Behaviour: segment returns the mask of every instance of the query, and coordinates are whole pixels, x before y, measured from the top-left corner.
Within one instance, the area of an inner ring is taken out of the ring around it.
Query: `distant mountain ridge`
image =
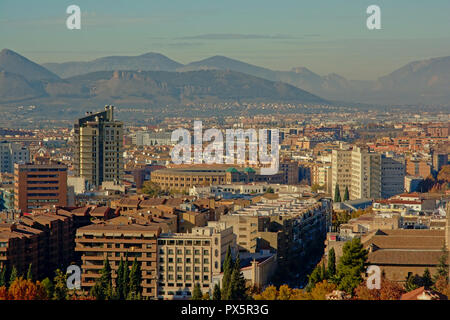
[[[160,71],[143,71],[125,70],[97,71],[62,79],[42,67],[15,53],[6,52],[7,59],[0,59],[0,103],[27,101],[34,103],[39,103],[40,99],[45,99],[45,103],[69,105],[75,101],[92,104],[114,103],[121,104],[149,106],[157,106],[176,105],[194,103],[234,101],[290,102],[301,103],[327,103],[324,99],[296,87],[284,83],[271,81],[235,71],[225,70],[209,70],[178,72]],[[130,62],[124,57],[109,57],[96,60],[97,66],[101,65],[112,70],[114,66],[129,66],[142,67],[140,63],[145,62],[158,61],[160,67],[165,66],[172,69],[178,67],[178,63],[166,59],[160,54],[147,54],[138,57]],[[8,71],[3,70],[2,60],[8,62]],[[17,66],[19,72],[14,74],[14,69],[10,66]]]
[[[47,80],[51,81],[60,79],[57,75],[51,72],[44,67],[31,61],[15,52],[11,50],[7,49],[3,49],[0,53],[0,71],[4,71],[22,76],[23,77],[30,81],[41,80]]]
[[[42,66],[64,78],[75,76],[92,72],[101,71],[128,70],[132,70],[136,71],[140,70],[145,71],[174,71],[183,65],[161,54],[152,52],[136,56],[110,56],[101,58],[86,62],[45,63]]]
[[[66,80],[78,76],[98,71],[114,71],[118,70],[135,71],[157,71],[180,72],[207,71],[215,70],[239,72],[245,74],[275,82],[282,82],[293,86],[317,96],[330,100],[354,103],[361,103],[385,105],[401,104],[432,105],[450,105],[450,57],[444,57],[412,62],[375,81],[367,81],[349,80],[342,76],[334,73],[326,75],[320,75],[304,67],[295,67],[288,71],[277,71],[218,55],[184,65],[161,54],[152,52],[137,56],[110,56],[86,62],[48,63],[40,66],[21,56],[5,48],[0,55],[0,71],[4,71],[22,76],[29,87],[26,91],[29,95],[33,90],[40,94],[51,94],[63,88],[69,93],[74,90]],[[59,85],[36,83],[34,81],[59,81]],[[15,83],[21,82],[17,77]],[[9,91],[8,96],[14,95]],[[15,64],[10,64],[11,59]]]

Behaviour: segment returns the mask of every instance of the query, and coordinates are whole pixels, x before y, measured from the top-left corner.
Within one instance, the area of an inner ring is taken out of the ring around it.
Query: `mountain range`
[[[108,57],[85,63],[71,63],[57,66],[53,64],[53,71],[62,74],[71,74],[66,70],[88,70],[88,73],[62,78],[45,68],[10,50],[5,49],[0,52],[0,103],[23,103],[51,105],[92,105],[111,104],[135,106],[151,106],[184,105],[191,103],[215,103],[227,101],[315,103],[326,103],[324,99],[289,84],[271,81],[239,72],[227,70],[204,70],[184,72],[173,72],[181,65],[161,55],[151,53],[129,59],[125,57]],[[146,69],[155,70],[171,70],[169,71],[146,71]],[[99,69],[108,69],[105,71],[94,71]]]
[[[46,97],[47,103],[53,98],[59,98],[58,102],[74,99],[88,99],[97,103],[108,99],[120,102],[138,102],[144,104],[154,104],[166,102],[170,104],[193,102],[212,102],[237,100],[277,102],[321,103],[328,101],[337,101],[349,103],[363,103],[381,105],[449,105],[450,97],[450,57],[444,57],[412,62],[374,81],[364,81],[350,80],[338,74],[319,75],[305,67],[295,67],[288,71],[277,71],[221,56],[215,56],[183,65],[161,54],[152,52],[137,56],[111,56],[85,62],[47,63],[39,65],[10,50],[5,49],[0,52],[0,102],[16,101]]]
[[[450,56],[412,62],[374,81],[349,80],[338,74],[319,75],[305,67],[296,67],[288,71],[279,71],[257,66],[222,56],[215,56],[183,65],[162,55],[155,53],[150,53],[139,56],[133,57],[107,57],[88,62],[72,62],[57,64],[42,64],[46,68],[62,77],[80,75],[88,71],[127,70],[141,70],[146,71],[155,70],[185,72],[204,70],[227,70],[240,72],[272,81],[280,81],[302,89],[329,100],[386,105],[399,104],[417,104],[448,105],[450,96]],[[108,65],[104,65],[107,60]]]

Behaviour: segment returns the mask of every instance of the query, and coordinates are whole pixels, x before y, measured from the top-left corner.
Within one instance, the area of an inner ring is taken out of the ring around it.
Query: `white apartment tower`
[[[74,166],[76,176],[83,177],[92,186],[98,187],[105,181],[113,181],[117,183],[121,183],[123,174],[123,122],[114,121],[113,106],[106,106],[104,111],[96,113],[88,113],[88,115],[78,120],[74,127],[74,143],[75,147],[74,154]]]
[[[331,184],[332,198],[334,199],[336,187],[337,184],[340,190],[341,198],[344,196],[346,186],[350,192],[352,177],[351,172],[352,168],[351,163],[352,151],[350,147],[341,145],[339,150],[332,150],[332,186]]]
[[[368,149],[355,146],[351,149],[350,148],[341,146],[341,148],[332,152],[332,196],[334,199],[336,183],[340,190],[341,198],[343,198],[346,186],[349,190],[350,200],[361,199],[371,199],[388,198],[394,195],[402,193],[404,189],[405,165],[405,159],[391,154],[383,154],[370,151]]]

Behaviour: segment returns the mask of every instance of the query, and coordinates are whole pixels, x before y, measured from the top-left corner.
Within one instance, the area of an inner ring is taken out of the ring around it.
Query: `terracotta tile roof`
[[[165,203],[166,201],[166,199],[162,198],[149,198],[151,199],[144,200],[143,199],[139,205],[141,207],[148,207],[152,206],[161,205]]]
[[[421,287],[406,293],[401,296],[400,300],[448,300],[447,296],[433,290],[428,290],[424,288],[426,287]]]
[[[373,252],[370,252],[368,256],[368,260],[370,264],[383,265],[411,265],[430,266],[434,266],[439,263],[439,259],[442,255],[442,250],[436,250],[432,251],[428,250],[404,250],[380,249]]]
[[[177,207],[183,203],[184,203],[185,199],[181,198],[170,198],[172,199],[167,199],[165,203],[165,205],[169,206],[173,206]]]
[[[119,203],[122,206],[136,206],[136,208],[141,200],[137,199],[136,199],[124,198],[120,200]]]
[[[420,236],[416,237],[394,236],[374,236],[366,242],[364,244],[365,247],[371,244],[375,244],[377,246],[381,248],[392,249],[421,249],[419,248],[428,249],[441,249],[445,241],[443,237],[434,237]]]
[[[109,207],[105,206],[100,206],[102,207],[96,207],[91,210],[90,213],[91,216],[102,216],[102,217],[109,213],[109,212],[113,210]]]
[[[72,214],[79,215],[85,215],[89,212],[91,208],[89,206],[85,206],[85,207],[76,208],[70,211]]]

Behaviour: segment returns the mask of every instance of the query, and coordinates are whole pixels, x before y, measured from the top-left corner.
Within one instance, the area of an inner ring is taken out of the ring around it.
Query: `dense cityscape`
[[[312,114],[305,117],[265,115],[246,117],[202,118],[204,127],[252,129],[259,128],[279,128],[279,172],[271,175],[261,174],[260,164],[250,164],[249,158],[242,164],[173,164],[170,152],[176,143],[170,133],[179,126],[192,130],[192,123],[200,118],[167,118],[155,125],[135,126],[115,118],[117,108],[107,105],[103,110],[90,112],[73,122],[72,127],[49,129],[2,129],[0,241],[1,284],[0,295],[3,299],[14,298],[15,286],[35,286],[34,294],[41,299],[282,299],[306,300],[345,299],[398,299],[441,298],[448,294],[447,213],[450,196],[450,167],[448,163],[450,119],[448,113],[408,114],[393,118],[388,112],[357,113],[350,120],[343,114]],[[365,285],[365,269],[371,265],[379,266],[383,273],[381,288],[370,292]],[[82,271],[80,288],[64,289],[69,265],[79,265]]]
[[[309,310],[324,317],[363,316],[388,310],[383,307],[402,308],[402,318],[421,309],[429,314],[450,299],[450,50],[448,1],[380,0],[373,4],[332,0],[322,3],[311,1],[209,1],[203,0],[135,1],[79,0],[74,3],[50,1],[0,0],[0,304],[4,313],[9,305],[18,314],[92,317],[95,312],[105,319],[107,310],[115,316],[126,311],[127,317],[162,316],[168,319],[234,318],[277,318],[307,315]],[[437,301],[430,307],[403,301]]]

